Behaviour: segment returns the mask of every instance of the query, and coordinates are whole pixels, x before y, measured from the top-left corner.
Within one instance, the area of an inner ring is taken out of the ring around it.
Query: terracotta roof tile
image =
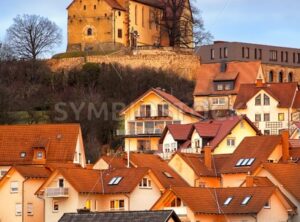
[[[230,173],[246,173],[255,171],[261,164],[261,163],[266,162],[271,154],[275,149],[277,145],[281,144],[281,136],[256,136],[254,137],[245,137],[243,141],[241,142],[232,155],[223,166],[221,170],[223,174]],[[239,160],[244,159],[249,159],[251,158],[255,158],[253,163],[249,166],[236,166]]]
[[[275,186],[270,180],[268,177],[265,177],[253,176],[253,182],[254,186],[259,186],[259,187],[263,186],[264,187],[268,187]],[[242,186],[246,184],[246,181],[245,181],[240,185]]]
[[[46,149],[46,156],[47,162],[59,162],[64,163],[69,162],[73,162],[74,155],[78,138],[81,130],[79,124],[38,124],[36,125],[6,125],[0,126],[0,165],[24,164],[28,164],[32,163],[33,157],[33,147],[42,146]],[[26,152],[26,157],[21,159],[20,153],[22,152]]]
[[[115,9],[122,10],[127,10],[119,4],[116,0],[105,0],[108,5]],[[76,0],[74,0],[67,6],[67,10],[68,9],[74,4]]]
[[[247,214],[258,213],[276,190],[277,189],[273,186],[269,187],[246,187],[224,188],[202,188],[180,187],[175,187],[171,189],[177,197],[181,198],[185,203],[193,212],[203,214]],[[252,196],[247,205],[240,205],[246,196]],[[224,203],[228,197],[233,197],[230,203],[225,207]]]
[[[230,158],[231,154],[226,154],[222,155],[218,154],[219,155],[213,155],[212,157],[213,165],[212,163],[213,169],[209,169],[205,166],[204,159],[204,155],[202,154],[194,154],[182,153],[178,152],[177,155],[179,155],[193,170],[195,174],[199,177],[219,177],[220,175],[220,170],[228,158]]]
[[[278,108],[279,107],[284,108],[288,108],[292,106],[293,104],[294,96],[298,87],[296,83],[267,83],[269,84],[265,84],[261,87],[257,87],[256,84],[242,84],[238,93],[234,106],[235,109],[242,109],[246,108],[246,106],[247,102],[251,99],[261,90],[263,90],[279,102]],[[281,93],[284,92],[286,93]]]
[[[111,170],[95,170],[75,168],[71,168],[67,169],[58,169],[58,172],[62,174],[67,181],[80,193],[88,193],[109,194],[124,193],[128,193],[132,192],[135,187],[136,187],[145,175],[149,172],[149,168],[123,168]],[[122,178],[118,185],[111,185],[107,184],[115,177],[122,177]],[[103,181],[103,187],[102,184],[102,179]]]
[[[190,137],[192,132],[193,126],[193,124],[169,124],[171,125],[167,125],[166,128],[170,132],[174,139],[174,140],[178,141],[189,140]]]
[[[102,156],[101,159],[102,159],[113,168],[125,168],[127,166],[127,162],[125,158],[124,157],[120,157],[106,156]]]
[[[289,163],[285,164],[277,163],[265,163],[264,165],[263,163],[263,168],[270,172],[283,186],[286,190],[288,190],[299,202],[300,200],[300,166],[299,164]]]
[[[227,71],[223,74],[232,77],[232,73],[239,73],[238,77],[237,77],[234,90],[228,91],[216,91],[214,88],[213,81],[216,77],[220,75],[220,71],[221,63],[206,64],[202,64],[198,72],[196,86],[194,92],[194,96],[209,95],[216,95],[221,94],[228,95],[237,93],[239,89],[241,84],[246,83],[255,83],[261,64],[262,63],[257,61],[253,62],[231,62],[227,63]],[[228,77],[223,77],[226,78]]]
[[[30,166],[14,166],[13,168],[17,170],[23,177],[28,178],[48,178],[50,176],[51,172],[52,171],[43,166],[32,166],[28,165]]]
[[[160,182],[164,188],[167,188],[175,186],[188,186],[188,184],[168,165],[166,161],[163,160],[158,156],[150,154],[143,154],[131,153],[130,156],[130,160],[132,164],[138,167],[146,167],[150,168],[152,172],[153,172]],[[165,174],[165,172],[166,172],[172,176],[172,178],[168,178]]]
[[[293,108],[297,109],[300,108],[300,91],[297,91],[293,105]]]

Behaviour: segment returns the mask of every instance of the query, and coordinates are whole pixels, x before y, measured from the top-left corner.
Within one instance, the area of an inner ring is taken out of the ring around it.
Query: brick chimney
[[[208,145],[204,147],[204,161],[205,165],[208,169],[212,169],[212,156],[211,151],[211,147],[208,143]]]
[[[263,87],[263,80],[261,79],[257,79],[256,82],[256,87]]]
[[[253,187],[254,185],[254,177],[250,175],[249,174],[246,178],[246,187]]]
[[[290,158],[289,145],[289,131],[287,130],[283,130],[281,134],[282,150],[282,158],[283,162],[288,162]]]

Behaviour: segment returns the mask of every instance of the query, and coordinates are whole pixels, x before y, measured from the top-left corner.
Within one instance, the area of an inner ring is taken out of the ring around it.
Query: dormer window
[[[36,157],[38,159],[43,159],[44,157],[44,152],[42,151],[38,151]]]
[[[151,188],[152,184],[151,186],[151,180],[150,180],[147,178],[143,178],[141,182],[139,183],[139,187],[142,188]]]
[[[215,90],[218,91],[229,91],[234,89],[234,81],[216,81],[214,82],[215,88]]]
[[[268,106],[269,104],[270,106],[270,99],[265,93],[264,96],[264,105]]]

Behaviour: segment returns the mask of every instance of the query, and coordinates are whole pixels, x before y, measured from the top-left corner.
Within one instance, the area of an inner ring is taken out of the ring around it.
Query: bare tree
[[[190,48],[211,41],[212,36],[209,32],[205,30],[203,20],[199,9],[194,5],[196,4],[188,0],[161,0],[164,8],[164,14],[161,23],[162,33],[167,33],[169,38],[170,46],[176,46]]]
[[[1,43],[0,41],[0,61],[8,61],[14,59],[12,49],[5,43]]]
[[[61,29],[57,25],[46,18],[40,16],[34,15],[24,15],[22,16],[18,16],[14,18],[14,22],[12,26],[7,30],[7,37],[10,48],[12,49],[16,57],[23,59],[31,59],[35,60],[39,57],[46,53],[50,52],[53,47],[58,46],[61,42],[62,38]]]

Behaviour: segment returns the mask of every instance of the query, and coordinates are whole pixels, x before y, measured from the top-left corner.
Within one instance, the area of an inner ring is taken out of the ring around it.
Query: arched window
[[[275,72],[271,71],[269,73],[269,82],[273,82],[274,80],[274,73]]]
[[[87,30],[87,34],[88,36],[92,36],[93,35],[93,31],[92,28],[88,28]]]
[[[288,82],[293,82],[293,73],[291,71],[288,75]]]
[[[280,71],[279,74],[278,78],[278,82],[282,83],[283,81],[283,71]]]

